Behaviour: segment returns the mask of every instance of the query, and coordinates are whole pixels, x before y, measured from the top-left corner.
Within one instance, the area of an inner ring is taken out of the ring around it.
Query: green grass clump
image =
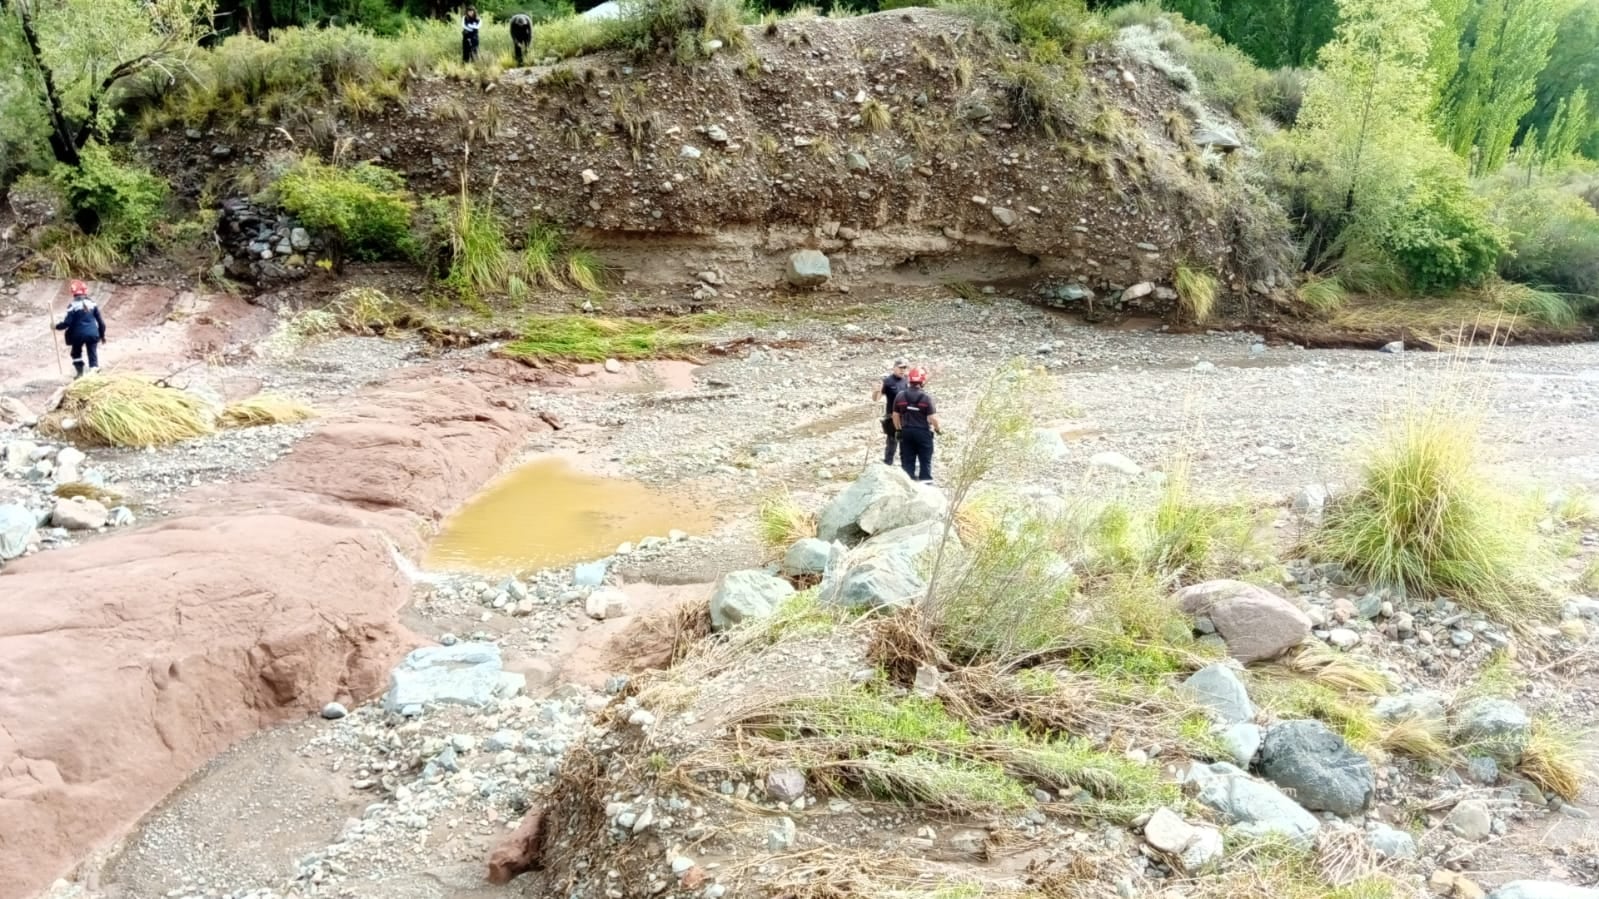
[[[917,751],[902,755],[875,751],[849,765],[867,790],[880,798],[924,805],[957,813],[990,808],[1012,810],[1028,807],[1032,801],[1030,793],[1022,784],[1008,776],[1002,767],[993,763]]]
[[[229,428],[239,428],[298,422],[314,417],[315,411],[309,406],[296,400],[278,395],[262,393],[227,405],[220,416],[220,425]]]
[[[1343,307],[1347,296],[1342,284],[1337,278],[1311,276],[1297,288],[1297,294],[1300,301],[1314,311],[1324,314],[1334,312]]]
[[[448,225],[448,248],[451,260],[446,282],[464,293],[472,295],[506,290],[514,270],[514,257],[510,254],[504,231],[491,206],[476,204],[464,190],[456,203]]]
[[[611,319],[576,315],[552,315],[531,317],[523,326],[523,337],[504,348],[509,355],[535,361],[602,362],[608,359],[633,360],[687,357],[695,342],[689,331],[691,325],[638,320]]]
[[[1352,494],[1333,503],[1313,544],[1322,556],[1345,564],[1355,575],[1378,584],[1403,586],[1415,594],[1454,596],[1473,609],[1512,623],[1550,617],[1559,605],[1539,579],[1547,554],[1528,503],[1517,503],[1493,489],[1478,467],[1479,446],[1475,419],[1461,410],[1437,404],[1425,408],[1411,407],[1389,427],[1367,457],[1362,486]]]
[[[1092,797],[1087,804],[1093,807],[1093,816],[1126,824],[1140,814],[1160,805],[1178,806],[1181,802],[1176,785],[1162,780],[1156,767],[1132,761],[1119,754],[1104,751],[1072,736],[1037,741],[1016,729],[999,735],[999,745],[992,755],[1005,759],[1004,768],[1066,796],[1080,789]]]
[[[1258,694],[1258,702],[1282,719],[1314,718],[1341,735],[1350,746],[1358,751],[1372,753],[1381,750],[1384,726],[1364,700],[1348,697],[1332,688],[1306,680],[1294,678],[1268,678],[1257,679],[1252,695]]]
[[[330,239],[336,268],[346,257],[365,260],[410,257],[415,249],[411,223],[413,203],[399,175],[374,164],[363,162],[349,168],[331,166],[306,156],[282,175],[273,188],[279,203],[302,222]]]
[[[1186,317],[1197,324],[1202,324],[1209,320],[1214,310],[1217,295],[1218,283],[1216,277],[1208,272],[1192,268],[1186,265],[1179,265],[1176,270],[1174,280],[1180,306]]]
[[[763,543],[770,549],[781,550],[804,538],[816,536],[816,519],[814,514],[800,505],[788,491],[781,490],[764,497],[757,509],[757,528]]]
[[[212,433],[214,412],[202,398],[183,390],[159,386],[144,378],[128,375],[92,375],[75,381],[69,386],[54,422],[58,425],[63,417],[76,419],[76,426],[69,434],[90,443],[123,447],[144,447],[169,444]]]

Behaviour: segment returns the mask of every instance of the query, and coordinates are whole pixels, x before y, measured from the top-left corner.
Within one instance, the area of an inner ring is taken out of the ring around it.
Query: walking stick
[[[46,310],[47,314],[47,325],[49,329],[49,338],[54,351],[59,376],[64,378],[64,368],[62,362],[60,350],[60,345],[55,342],[55,331],[53,317],[53,299],[47,298]]]

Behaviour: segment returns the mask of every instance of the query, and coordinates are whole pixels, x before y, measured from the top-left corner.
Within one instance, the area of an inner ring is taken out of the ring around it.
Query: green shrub
[[[1450,596],[1475,609],[1515,623],[1551,614],[1557,607],[1543,580],[1549,557],[1547,546],[1537,532],[1533,505],[1501,494],[1488,482],[1479,466],[1481,446],[1469,398],[1453,398],[1407,409],[1390,424],[1367,455],[1361,487],[1331,504],[1312,545],[1326,558],[1343,563],[1355,576],[1380,584],[1401,586],[1425,596]]]
[[[1505,245],[1497,228],[1488,220],[1486,204],[1472,194],[1465,178],[1455,169],[1423,168],[1411,184],[1409,194],[1402,199],[1377,236],[1377,243],[1403,268],[1411,285],[1419,291],[1432,292],[1480,284],[1494,271]]]
[[[399,175],[371,163],[361,163],[347,169],[328,165],[305,156],[279,178],[273,189],[281,206],[331,241],[337,266],[345,257],[363,260],[406,257],[413,254],[416,245],[411,233],[411,214],[414,206]]]
[[[509,250],[504,231],[491,205],[476,203],[464,193],[456,202],[454,213],[449,219],[448,243],[451,260],[446,282],[461,291],[473,295],[506,289],[515,268],[515,261]]]
[[[52,177],[61,189],[79,225],[86,234],[95,235],[121,251],[130,251],[147,243],[162,215],[167,195],[166,183],[145,168],[118,162],[108,149],[96,142],[91,142],[82,149],[80,165],[76,168],[57,166]]]
[[[1585,196],[1586,181],[1559,175],[1530,178],[1520,172],[1507,172],[1483,185],[1483,191],[1491,204],[1491,218],[1504,229],[1508,249],[1499,260],[1499,273],[1509,279],[1569,294],[1599,297],[1599,212]]]
[[[721,40],[728,48],[742,48],[747,42],[744,32],[745,6],[738,0],[624,0],[620,24],[609,34],[615,45],[630,46],[639,55],[666,54],[680,63],[691,63],[708,55],[703,45],[710,40]]]

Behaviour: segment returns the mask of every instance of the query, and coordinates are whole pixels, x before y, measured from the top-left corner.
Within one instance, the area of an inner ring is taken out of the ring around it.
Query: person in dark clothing
[[[884,411],[881,421],[881,426],[885,436],[884,465],[893,465],[898,441],[898,433],[892,421],[894,401],[906,385],[906,374],[908,370],[908,363],[904,360],[896,360],[891,372],[883,377],[880,383],[874,390],[873,398],[882,397],[884,401]]]
[[[84,354],[86,350],[88,371],[98,372],[98,345],[106,339],[106,328],[100,311],[88,294],[88,288],[82,281],[74,280],[71,284],[73,298],[63,319],[54,328],[65,332],[64,337],[71,349],[72,362],[76,373],[75,377],[81,377],[85,372]]]
[[[475,7],[468,6],[463,21],[463,34],[462,41],[463,63],[470,63],[476,60],[479,44],[479,31],[481,22]]]
[[[523,66],[526,51],[531,43],[533,32],[533,24],[529,15],[522,13],[518,13],[509,19],[509,26],[513,47],[515,64],[518,68]]]
[[[892,419],[900,438],[899,450],[902,467],[909,476],[922,482],[930,482],[932,478],[932,459],[934,447],[934,435],[942,432],[934,398],[924,390],[928,374],[923,368],[911,368],[907,376],[908,386],[894,399]]]

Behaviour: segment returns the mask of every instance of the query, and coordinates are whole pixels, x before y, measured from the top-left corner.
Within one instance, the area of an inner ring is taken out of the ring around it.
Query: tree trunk
[[[14,5],[31,63],[38,72],[44,87],[47,110],[51,130],[49,141],[53,157],[60,163],[74,167],[80,164],[79,150],[82,144],[63,110],[63,105],[51,71],[43,62],[38,36],[33,23],[31,10],[27,4],[10,0]],[[8,0],[0,0],[0,13],[8,9]]]

